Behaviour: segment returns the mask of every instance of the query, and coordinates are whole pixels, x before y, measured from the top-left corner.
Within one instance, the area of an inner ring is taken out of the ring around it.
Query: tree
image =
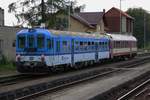
[[[138,47],[142,48],[143,46],[144,48],[144,24],[145,22],[145,26],[146,38],[146,45],[147,47],[149,43],[150,44],[148,41],[150,40],[149,36],[150,38],[150,29],[147,27],[150,27],[150,14],[145,10],[141,8],[129,8],[127,11],[128,14],[135,18],[133,32],[134,30],[134,34],[133,35],[137,38],[138,42]]]
[[[10,13],[14,13],[15,16],[18,20],[18,24],[24,24],[25,22],[29,24],[27,25],[37,26],[35,25],[40,25],[40,23],[45,22],[49,28],[54,28],[56,24],[56,16],[58,13],[62,13],[67,15],[67,13],[69,9],[71,13],[73,13],[75,9],[76,10],[78,9],[79,12],[81,10],[85,7],[83,6],[76,6],[76,1],[72,1],[70,2],[67,0],[45,0],[47,1],[41,0],[19,0],[16,2],[12,2],[14,3],[9,4],[8,8]]]

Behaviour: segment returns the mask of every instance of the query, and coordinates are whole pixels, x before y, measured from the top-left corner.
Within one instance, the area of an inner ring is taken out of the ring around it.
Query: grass
[[[13,61],[8,61],[6,57],[4,56],[3,55],[0,61],[0,74],[12,72],[16,71],[16,67],[13,63]]]
[[[5,64],[0,64],[0,72],[11,71],[15,71],[16,70],[16,66],[14,65],[12,64],[14,63],[9,63]]]

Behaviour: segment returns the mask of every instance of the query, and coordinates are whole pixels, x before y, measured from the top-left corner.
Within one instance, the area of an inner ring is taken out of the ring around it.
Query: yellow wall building
[[[65,19],[69,22],[66,22],[70,24],[67,24],[67,27],[62,29],[63,30],[65,30],[77,32],[86,32],[90,33],[94,32],[103,33],[105,32],[105,19],[104,17],[105,11],[101,12],[85,12],[77,13],[70,15],[70,18],[69,16],[61,15],[57,15],[57,18]]]

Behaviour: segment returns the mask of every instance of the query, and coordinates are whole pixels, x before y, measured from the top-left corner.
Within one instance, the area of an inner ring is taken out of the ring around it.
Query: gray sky
[[[78,4],[80,5],[85,4],[86,6],[85,10],[83,10],[87,12],[88,11],[92,12],[91,11],[95,12],[98,11],[103,11],[101,10],[106,9],[106,11],[110,9],[111,7],[115,7],[119,8],[120,2],[120,0],[77,0]],[[136,7],[141,7],[149,11],[150,11],[150,0],[121,0],[122,7],[121,7],[123,11],[125,11],[129,8]],[[16,24],[16,20],[14,16],[13,15],[8,13],[8,6],[11,2],[16,1],[18,0],[0,0],[0,7],[4,9],[5,11],[5,25],[9,26],[13,26],[11,25]]]

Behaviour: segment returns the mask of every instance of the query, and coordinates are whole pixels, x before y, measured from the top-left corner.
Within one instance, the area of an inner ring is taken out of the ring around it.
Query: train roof
[[[39,28],[36,28],[32,29],[23,29],[16,34],[18,35],[24,33],[28,34],[33,33],[37,33],[38,34],[43,33],[47,35],[49,35],[53,37],[62,36],[66,36],[70,37],[69,36],[76,37],[80,37],[83,38],[81,37],[89,38],[93,38],[97,39],[101,38],[105,39],[109,39],[109,36],[105,35],[106,34],[93,33],[89,34],[91,33],[79,32],[64,31],[50,30]]]
[[[119,41],[137,41],[137,40],[134,36],[130,35],[120,34],[110,34],[106,33],[106,35],[108,35],[112,40]]]
[[[101,38],[105,38],[109,39],[109,36],[105,35],[106,34],[93,33],[89,34],[91,33],[80,32],[76,32],[66,31],[59,31],[53,30],[49,30],[51,33],[52,34],[56,36],[67,36],[80,37],[93,38],[97,38],[97,39]]]

